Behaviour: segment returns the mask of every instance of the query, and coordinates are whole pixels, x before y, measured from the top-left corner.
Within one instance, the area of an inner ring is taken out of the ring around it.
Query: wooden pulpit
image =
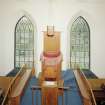
[[[58,105],[58,91],[57,82],[54,82],[44,81],[42,85],[42,91],[41,89],[42,95],[42,105]]]
[[[60,32],[54,31],[54,27],[47,27],[47,31],[43,32],[44,36],[44,41],[42,42],[44,42],[43,46],[44,48],[40,59],[42,63],[42,70],[39,76],[39,85],[38,90],[40,86],[41,93],[41,97],[42,105],[58,105],[58,96],[61,95],[62,95],[63,98],[63,89],[64,91],[63,84],[63,80],[61,78],[61,71],[62,59],[62,55],[60,51]],[[33,89],[35,89],[34,86]]]

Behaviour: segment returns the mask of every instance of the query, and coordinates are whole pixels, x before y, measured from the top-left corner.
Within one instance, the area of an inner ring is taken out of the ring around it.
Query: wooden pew
[[[24,90],[27,83],[30,78],[31,74],[31,70],[26,70],[26,72],[21,76],[23,77],[19,77],[21,78],[17,81],[19,83],[15,83],[18,85],[15,85],[15,89],[12,91],[11,96],[11,105],[20,105],[21,96],[23,95]]]
[[[101,105],[99,104],[103,105],[105,104],[105,79],[88,79],[88,80],[90,83],[92,87],[93,92],[97,103],[97,104]],[[103,103],[104,104],[102,104],[102,103]]]
[[[4,97],[4,91],[1,87],[0,90],[0,105],[1,105],[2,102]]]
[[[77,81],[78,86],[80,90],[80,93],[82,97],[83,103],[83,105],[96,105],[96,102],[91,88],[90,85],[85,76],[80,70],[74,70],[74,74]]]
[[[11,81],[8,88],[5,96],[3,101],[1,105],[20,105],[20,100],[22,97],[22,93],[23,95],[24,90],[29,79],[30,79],[32,70],[28,70],[26,69],[26,65],[23,65],[19,72],[17,74]]]
[[[101,84],[105,84],[105,79],[88,79],[89,82],[92,88],[92,90],[96,90],[100,89]]]
[[[11,82],[13,78],[14,77],[10,77],[0,76],[0,88],[3,89],[4,93],[4,95],[5,95],[9,86],[9,85]]]

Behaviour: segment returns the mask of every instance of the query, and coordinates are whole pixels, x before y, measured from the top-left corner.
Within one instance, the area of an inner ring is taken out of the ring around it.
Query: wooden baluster
[[[34,105],[34,90],[32,88],[32,105]]]

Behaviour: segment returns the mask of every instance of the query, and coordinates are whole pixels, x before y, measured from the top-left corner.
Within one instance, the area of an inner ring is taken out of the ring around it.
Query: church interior
[[[105,0],[0,0],[0,105],[105,105],[105,47],[104,49],[105,41],[104,42],[105,35]]]

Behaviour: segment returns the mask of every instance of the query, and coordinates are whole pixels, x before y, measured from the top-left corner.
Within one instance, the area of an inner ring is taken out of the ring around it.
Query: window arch
[[[23,64],[27,64],[28,69],[29,68],[32,68],[33,62],[34,52],[33,48],[34,50],[34,27],[31,21],[25,16],[24,16],[20,18],[16,25],[15,30],[15,54],[14,61],[14,65],[16,69],[20,68]]]
[[[78,66],[82,69],[90,69],[90,31],[89,26],[86,20],[81,16],[79,16],[73,23],[71,28],[70,35],[71,35],[70,38],[70,43],[71,41],[70,46],[70,65],[72,69],[73,67],[73,69],[77,66]]]

